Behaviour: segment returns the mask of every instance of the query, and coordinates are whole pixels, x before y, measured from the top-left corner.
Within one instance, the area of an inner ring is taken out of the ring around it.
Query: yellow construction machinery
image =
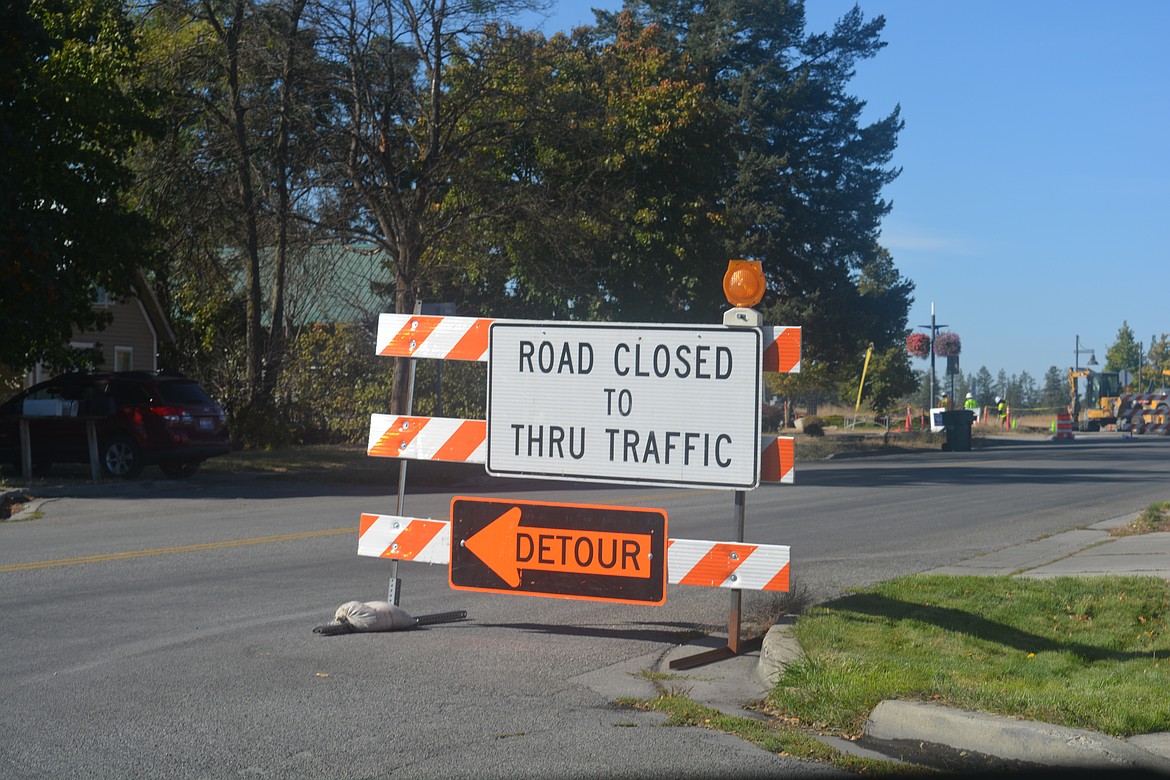
[[[1119,376],[1117,372],[1096,372],[1086,368],[1077,370],[1069,368],[1068,372],[1070,395],[1069,412],[1071,416],[1074,430],[1087,431],[1095,431],[1117,422],[1119,411],[1121,391]]]
[[[1170,391],[1166,388],[1144,393],[1127,393],[1121,386],[1119,374],[1111,372],[1095,372],[1088,369],[1069,370],[1070,402],[1069,409],[1074,430],[1094,431],[1111,426],[1122,432],[1170,435]],[[1170,370],[1163,370],[1162,374],[1170,378]]]

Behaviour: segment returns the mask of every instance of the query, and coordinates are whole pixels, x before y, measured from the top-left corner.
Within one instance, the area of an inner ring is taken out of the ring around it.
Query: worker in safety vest
[[[945,410],[950,410],[950,400],[946,392],[943,392],[940,399],[940,407]]]
[[[972,393],[968,392],[966,396],[964,404],[964,408],[970,410],[976,410],[978,407],[977,401],[974,398]]]
[[[1003,397],[996,396],[997,412],[999,416],[1001,426],[1007,426],[1007,406],[1006,401]]]

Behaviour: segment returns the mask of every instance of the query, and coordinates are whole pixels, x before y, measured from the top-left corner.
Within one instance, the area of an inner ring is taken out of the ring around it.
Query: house
[[[316,243],[293,248],[289,253],[286,281],[284,318],[286,327],[295,330],[308,325],[341,323],[374,326],[380,313],[394,311],[394,296],[392,286],[374,284],[389,277],[386,252],[371,244]],[[273,266],[271,250],[266,250],[262,258],[261,279],[265,296],[263,316],[264,326],[270,327],[270,301],[267,297],[272,288]],[[241,274],[240,285],[243,290],[244,281]]]
[[[121,302],[111,298],[100,288],[98,298],[93,305],[112,314],[113,320],[104,330],[75,332],[70,341],[70,347],[101,350],[101,362],[91,368],[96,371],[154,371],[158,369],[158,352],[161,344],[174,342],[176,338],[163,309],[146,277],[138,271],[135,281],[135,297]],[[28,376],[29,385],[51,378],[52,372],[43,365],[38,364]]]

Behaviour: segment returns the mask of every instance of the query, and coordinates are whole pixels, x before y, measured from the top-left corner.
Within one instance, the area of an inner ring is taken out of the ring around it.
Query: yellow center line
[[[343,528],[233,540],[200,544],[105,554],[0,566],[0,573],[32,570],[46,568],[123,560],[145,557],[234,548],[252,545],[265,544],[347,534],[356,534],[356,527]]]

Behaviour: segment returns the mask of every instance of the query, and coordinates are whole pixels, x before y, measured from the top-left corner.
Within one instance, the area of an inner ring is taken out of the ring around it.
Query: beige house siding
[[[129,302],[107,304],[99,307],[113,313],[113,321],[105,330],[98,332],[80,332],[73,335],[72,343],[78,345],[101,345],[102,363],[97,370],[111,371],[117,369],[150,371],[157,370],[158,335],[142,304],[137,298]],[[116,366],[115,353],[120,349],[130,349],[130,365]]]

